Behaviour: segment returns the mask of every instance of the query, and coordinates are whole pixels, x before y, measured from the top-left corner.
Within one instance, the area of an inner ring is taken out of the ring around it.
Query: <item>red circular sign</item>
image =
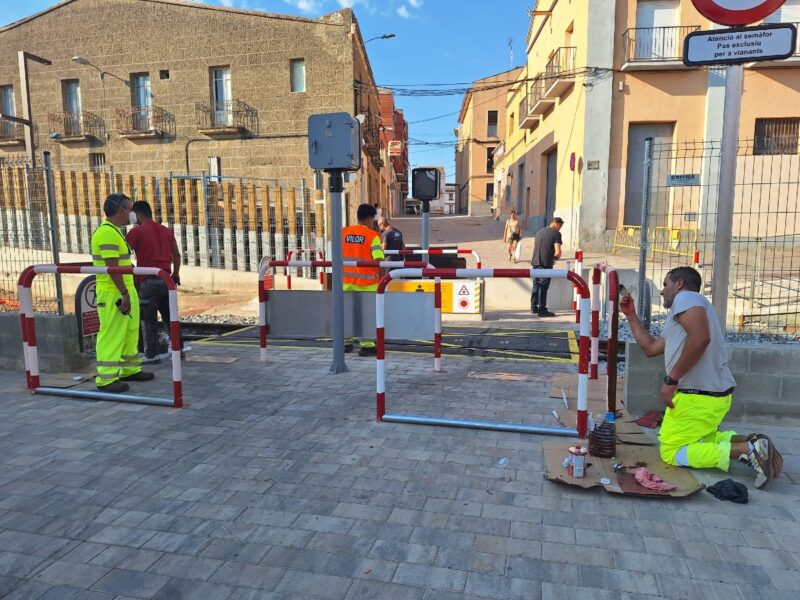
[[[570,154],[569,167],[571,171],[575,171],[576,161],[576,155],[574,152]]]
[[[761,21],[781,7],[785,0],[691,0],[700,14],[717,24],[732,26],[741,26]]]

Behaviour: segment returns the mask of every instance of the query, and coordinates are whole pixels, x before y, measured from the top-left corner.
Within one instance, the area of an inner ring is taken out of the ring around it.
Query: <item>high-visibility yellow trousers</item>
[[[96,343],[97,370],[96,385],[102,387],[118,381],[120,377],[130,376],[141,371],[141,362],[138,352],[140,317],[138,296],[135,289],[128,287],[131,309],[128,315],[121,314],[115,303],[123,297],[118,291],[97,291],[97,307],[100,325]]]
[[[661,459],[668,464],[677,465],[676,455],[682,448],[686,447],[685,457],[689,467],[700,468],[718,468],[727,472],[730,465],[731,437],[737,434],[733,431],[718,431],[719,426],[730,408],[732,396],[718,397],[685,393],[678,391],[673,398],[674,408],[667,408],[659,435]]]

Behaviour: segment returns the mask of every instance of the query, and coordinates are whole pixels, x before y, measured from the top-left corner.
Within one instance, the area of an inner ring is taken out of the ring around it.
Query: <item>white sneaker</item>
[[[758,489],[764,488],[773,478],[774,449],[769,440],[765,438],[759,438],[751,441],[754,450],[747,455],[743,455],[740,459],[750,465],[756,471],[755,486]]]

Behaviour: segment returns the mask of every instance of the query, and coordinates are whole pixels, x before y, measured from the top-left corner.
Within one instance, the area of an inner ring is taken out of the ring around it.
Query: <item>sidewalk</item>
[[[720,502],[704,491],[681,501],[638,499],[570,488],[542,479],[542,443],[553,437],[375,423],[375,361],[347,354],[348,374],[330,375],[328,351],[270,349],[270,363],[260,364],[256,348],[197,345],[184,370],[185,408],[181,410],[28,395],[22,373],[0,372],[0,464],[0,596],[13,600],[64,599],[121,600],[131,598],[214,600],[387,599],[450,600],[568,598],[796,598],[800,592],[800,465],[798,429],[776,426],[765,428],[785,455],[785,473],[765,491],[754,490],[750,470],[737,463],[729,474],[749,487],[749,505]],[[429,356],[390,353],[387,357],[387,408],[394,412],[427,410],[427,414],[555,424],[547,392],[552,374],[577,371],[575,365],[444,357],[445,374],[434,374]],[[156,382],[135,385],[133,393],[169,392],[169,365],[161,364]],[[698,475],[707,484],[729,476],[717,470]],[[509,373],[525,376],[521,382],[502,376]]]

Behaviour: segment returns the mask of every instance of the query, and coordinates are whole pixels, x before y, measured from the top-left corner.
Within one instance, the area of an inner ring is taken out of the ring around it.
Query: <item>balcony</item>
[[[50,134],[50,138],[64,144],[86,142],[96,140],[105,141],[105,122],[99,116],[87,111],[50,113],[48,119]]]
[[[240,100],[231,100],[226,102],[211,104],[203,102],[195,103],[198,131],[203,134],[212,137],[239,136],[249,132],[258,134],[258,111]]]
[[[547,64],[545,70],[546,85],[545,96],[553,98],[559,98],[575,85],[575,65],[576,47],[562,47],[557,49]]]
[[[118,134],[121,138],[134,140],[143,139],[159,138],[163,136],[175,136],[175,121],[174,116],[158,106],[146,106],[144,107],[120,108],[116,109],[116,125]]]
[[[530,91],[527,98],[530,115],[537,116],[543,115],[551,109],[555,104],[555,98],[546,96],[546,92],[547,82],[543,74],[539,74],[532,83]]]
[[[684,39],[688,34],[699,30],[700,26],[673,26],[669,27],[641,28],[627,29],[623,35],[624,50],[625,54],[621,71],[650,71],[682,69],[686,68],[682,61]]]
[[[766,61],[761,61],[749,63],[746,66],[753,69],[760,68],[765,68],[796,67],[800,65],[800,33],[798,36],[794,54],[790,57],[782,60]],[[800,22],[791,23],[800,31]]]
[[[8,121],[0,121],[0,147],[16,146],[24,144],[24,125]]]
[[[531,113],[530,108],[532,106],[531,99],[531,94],[529,91],[520,103],[519,106],[519,129],[534,129],[540,124],[540,117]]]

